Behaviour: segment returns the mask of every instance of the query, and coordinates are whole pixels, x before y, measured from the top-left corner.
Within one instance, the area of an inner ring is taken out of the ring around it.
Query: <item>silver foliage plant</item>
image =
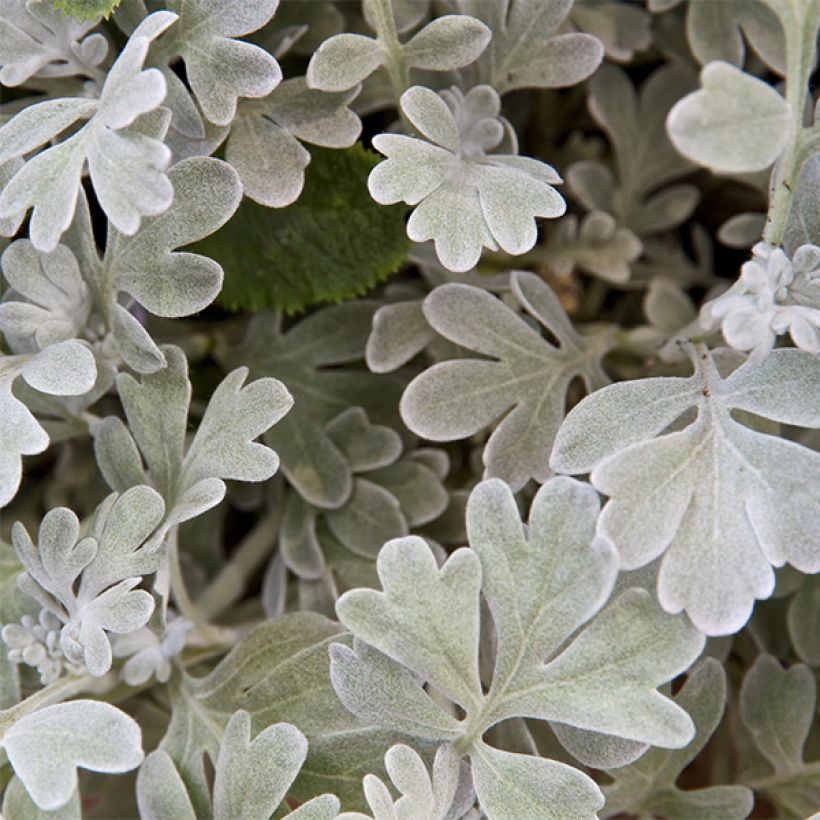
[[[0,508],[0,809],[3,817],[351,820],[566,820],[631,816],[669,818],[805,817],[820,809],[820,734],[816,719],[820,602],[820,111],[816,85],[820,0],[361,0],[0,0]],[[295,315],[274,300],[242,313],[220,297],[226,284],[294,283],[290,254],[269,255],[269,239],[314,261],[298,277],[328,279],[358,242],[393,278]],[[361,233],[368,214],[400,213],[397,260]],[[334,189],[335,156],[362,163],[360,202],[347,201]],[[217,263],[220,241],[265,270]],[[318,252],[305,226],[342,228]]]

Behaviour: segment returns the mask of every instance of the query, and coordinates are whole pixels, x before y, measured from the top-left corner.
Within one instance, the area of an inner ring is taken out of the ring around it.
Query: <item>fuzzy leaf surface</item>
[[[137,723],[129,716],[107,703],[88,700],[76,700],[45,707],[16,721],[5,733],[2,744],[16,773],[39,808],[43,810],[57,809],[70,800],[77,787],[77,767],[103,772],[118,773],[129,771],[137,767],[143,760],[141,732]]]
[[[778,350],[762,362],[748,361],[723,380],[707,353],[695,358],[696,372],[691,378],[655,378],[614,384],[586,398],[570,412],[557,437],[550,463],[560,473],[590,473],[593,486],[610,497],[598,529],[617,546],[624,569],[639,568],[662,555],[657,591],[662,605],[669,613],[685,610],[699,629],[709,635],[732,634],[748,620],[755,598],[768,598],[774,587],[773,567],[789,563],[808,574],[820,569],[817,534],[820,530],[820,456],[798,444],[755,431],[736,420],[732,411],[745,410],[768,419],[808,427],[819,427],[820,366],[813,355],[797,350]],[[694,422],[682,430],[662,435],[666,428],[693,406],[698,412]]]
[[[560,347],[551,344],[510,308],[481,288],[459,284],[447,284],[435,289],[424,302],[424,315],[433,328],[447,339],[491,359],[483,358],[455,359],[436,364],[415,378],[406,389],[400,404],[402,417],[410,429],[420,435],[439,442],[465,438],[495,425],[483,454],[486,476],[500,477],[518,489],[531,478],[542,480],[548,476],[549,449],[563,417],[567,389],[571,381],[580,375],[590,392],[608,381],[598,362],[605,349],[577,335],[553,291],[533,273],[514,272],[511,289],[522,307],[560,340]]]

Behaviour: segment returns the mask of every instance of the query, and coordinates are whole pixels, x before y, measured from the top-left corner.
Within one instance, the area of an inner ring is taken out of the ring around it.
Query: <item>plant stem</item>
[[[803,117],[807,86],[811,71],[816,44],[818,5],[817,0],[807,2],[793,0],[777,8],[785,30],[787,65],[785,84],[785,96],[791,112],[791,139],[775,167],[772,179],[770,201],[763,238],[770,245],[776,246],[781,245],[801,167],[808,156],[804,146],[814,140],[808,139],[812,129],[803,128]]]
[[[200,616],[210,619],[219,614],[239,599],[246,586],[247,579],[273,550],[283,515],[283,506],[280,502],[266,513],[242,541],[228,563],[211,582],[200,596],[195,605]]]
[[[117,681],[117,675],[107,674],[100,678],[87,675],[64,677],[35,692],[24,700],[5,710],[0,711],[0,741],[8,729],[18,720],[42,708],[59,703],[83,692],[92,691],[96,694],[102,694],[114,687]]]
[[[403,49],[397,34],[391,0],[365,0],[365,4],[376,31],[378,39],[387,52],[388,58],[386,66],[397,101],[409,86],[409,72]]]

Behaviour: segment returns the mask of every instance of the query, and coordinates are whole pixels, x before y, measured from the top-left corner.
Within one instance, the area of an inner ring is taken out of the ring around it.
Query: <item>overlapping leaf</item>
[[[324,430],[346,460],[353,478],[352,493],[340,508],[323,510],[308,503],[295,491],[286,493],[284,517],[279,536],[280,555],[287,567],[303,581],[314,582],[327,577],[332,571],[345,587],[372,585],[374,577],[373,562],[383,544],[388,540],[408,534],[410,530],[427,524],[443,513],[448,504],[449,496],[442,483],[450,463],[445,454],[429,462],[430,451],[409,452],[403,456],[401,437],[389,427],[371,424],[363,408],[349,408],[330,422]],[[328,608],[332,615],[334,602],[331,600]]]
[[[567,387],[579,375],[590,392],[608,382],[599,362],[606,351],[607,339],[603,336],[582,338],[573,328],[552,290],[533,273],[513,272],[510,287],[520,305],[558,339],[560,346],[552,345],[513,310],[485,291],[469,285],[449,284],[437,288],[426,298],[423,310],[428,321],[437,332],[461,346],[495,360],[481,358],[457,359],[434,365],[410,382],[401,400],[401,414],[409,428],[425,438],[442,441],[468,437],[500,421],[491,434],[483,455],[487,476],[501,477],[517,489],[532,477],[543,481],[549,474],[548,461],[551,444],[563,417]]]
[[[755,598],[767,598],[774,589],[773,567],[789,563],[808,574],[820,570],[817,534],[820,530],[820,455],[796,443],[758,432],[734,419],[732,411],[746,411],[779,422],[809,427],[820,427],[820,364],[813,355],[797,350],[778,350],[762,362],[748,361],[724,380],[709,354],[702,348],[694,358],[695,374],[691,377],[651,378],[611,385],[583,400],[568,416],[558,434],[550,463],[559,473],[590,473],[593,485],[611,498],[602,515],[599,530],[617,546],[624,569],[638,568],[663,555],[658,582],[658,598],[667,612],[685,611],[705,634],[716,635],[734,633],[748,620]],[[694,421],[683,429],[661,435],[692,407],[698,411]]]
[[[22,456],[43,452],[49,445],[49,436],[25,404],[14,395],[12,388],[18,376],[36,390],[50,395],[65,396],[81,395],[92,389],[98,374],[93,354],[87,346],[75,340],[68,340],[49,346],[37,353],[0,356],[0,507],[6,504],[16,495],[22,476]]]
[[[815,724],[816,708],[816,683],[812,671],[802,663],[785,670],[776,658],[770,655],[760,655],[747,673],[742,684],[740,696],[740,711],[744,724],[750,733],[756,748],[766,761],[774,776],[763,779],[761,787],[785,816],[808,815],[814,811],[820,799],[820,774],[816,763],[804,761],[804,746],[810,731]]]
[[[457,0],[460,10],[485,22],[492,31],[492,42],[479,63],[481,81],[490,83],[501,93],[527,87],[550,88],[573,85],[585,79],[595,71],[603,57],[604,50],[600,41],[592,35],[575,32],[562,32],[561,28],[572,7],[572,0]]]
[[[44,811],[56,810],[68,802],[77,789],[77,767],[109,773],[121,773],[136,768],[143,759],[141,732],[138,724],[130,717],[109,704],[90,700],[78,700],[70,702],[47,706],[16,721],[0,739],[13,768],[38,808]]]
[[[327,91],[343,91],[353,88],[381,67],[387,67],[388,71],[406,71],[411,68],[436,71],[448,71],[466,66],[477,58],[488,45],[491,35],[489,29],[479,20],[464,14],[442,16],[427,24],[406,42],[395,47],[393,43],[352,33],[338,34],[323,42],[311,57],[306,77],[309,87]],[[381,23],[387,28],[395,25],[395,19]],[[371,17],[378,6],[374,4]]]
[[[126,293],[153,314],[164,317],[186,316],[201,310],[213,301],[221,288],[223,273],[219,263],[201,255],[175,249],[199,240],[224,224],[235,211],[241,198],[241,185],[236,174],[228,164],[216,159],[200,157],[181,161],[168,173],[174,192],[174,203],[164,214],[145,220],[137,236],[127,237],[110,224],[104,256],[99,257],[94,240],[89,209],[84,196],[80,197],[76,218],[65,240],[76,256],[94,294],[96,308],[113,337],[118,351],[127,364],[139,373],[151,373],[166,365],[163,355],[141,323],[121,302],[121,294]]]
[[[361,124],[357,116],[346,107],[356,94],[351,92],[334,94],[316,92],[307,87],[302,77],[284,81],[265,101],[244,103],[233,122],[226,147],[226,158],[237,171],[243,184],[245,194],[260,204],[270,207],[283,207],[297,200],[304,186],[304,168],[310,163],[310,153],[301,145],[302,141],[330,148],[347,148],[355,142],[361,130]]]
[[[179,348],[168,346],[162,351],[168,366],[157,373],[144,376],[140,382],[128,374],[119,374],[117,385],[129,425],[114,415],[105,419],[95,431],[95,452],[101,472],[112,488],[122,490],[137,484],[154,484],[167,503],[162,531],[201,514],[221,501],[225,493],[224,480],[262,481],[271,477],[279,467],[278,455],[263,444],[254,441],[287,413],[294,402],[283,383],[271,378],[262,378],[243,386],[248,374],[247,368],[238,368],[225,377],[213,393],[194,437],[186,447],[186,436],[191,389],[185,355]]]
[[[245,362],[256,376],[274,376],[282,381],[293,395],[300,412],[289,414],[265,439],[281,456],[283,473],[307,502],[325,509],[338,509],[349,497],[353,487],[350,465],[325,430],[326,423],[351,406],[363,406],[372,422],[397,427],[396,410],[401,383],[396,377],[371,375],[353,364],[362,360],[373,313],[378,305],[374,302],[360,300],[319,310],[283,332],[280,319],[265,313],[256,314],[250,321],[244,341],[237,345],[222,341],[217,354],[224,367]]]
[[[457,752],[470,757],[478,798],[491,818],[527,817],[537,805],[551,817],[589,817],[604,804],[597,786],[582,773],[561,763],[500,751],[482,742],[481,736],[496,723],[518,715],[542,719],[626,739],[669,747],[685,746],[695,732],[685,712],[655,690],[689,664],[702,650],[703,638],[683,619],[666,616],[644,591],[628,590],[578,633],[606,602],[618,570],[614,550],[606,541],[593,538],[599,503],[591,487],[558,477],[547,482],[535,497],[525,535],[511,491],[497,479],[480,484],[471,494],[467,516],[471,549],[458,550],[439,568],[427,544],[414,537],[388,542],[378,558],[378,572],[384,591],[356,590],[344,594],[336,606],[340,619],[358,638],[352,649],[338,644],[331,647],[331,673],[335,689],[349,709],[378,725],[396,727],[415,736],[454,743]],[[496,647],[493,682],[485,694],[478,675],[479,591],[486,597],[495,625]],[[465,710],[461,721],[430,699],[421,686],[425,682]]]
[[[222,732],[230,717],[240,708],[250,714],[253,733],[284,720],[294,725],[308,738],[308,755],[290,792],[298,800],[306,801],[326,793],[335,793],[344,804],[353,808],[364,807],[359,783],[366,773],[384,773],[382,760],[387,748],[399,739],[396,733],[369,726],[346,710],[333,694],[328,675],[328,644],[347,638],[342,627],[314,613],[297,613],[260,625],[239,643],[206,678],[186,679],[174,688],[172,720],[159,749],[171,758],[187,789],[197,817],[209,814],[210,799],[202,753],[207,752],[213,762],[218,758]]]
[[[13,546],[26,571],[18,580],[18,585],[61,621],[60,648],[70,663],[86,667],[92,675],[101,676],[111,667],[112,659],[109,632],[123,634],[136,631],[146,624],[155,605],[149,592],[135,589],[144,575],[156,571],[159,559],[157,552],[144,546],[162,518],[165,509],[161,497],[148,486],[136,486],[120,495],[112,494],[98,507],[91,535],[81,539],[78,518],[69,509],[57,507],[46,514],[40,525],[36,547],[19,521],[12,529]]]
[[[146,116],[155,111],[165,98],[166,83],[158,69],[141,70],[151,41],[176,21],[177,15],[163,10],[147,17],[137,28],[107,76],[98,100],[78,98],[50,99],[25,108],[0,129],[0,164],[28,153],[57,136],[82,118],[89,121],[67,139],[36,154],[13,175],[0,194],[0,218],[14,218],[33,208],[29,236],[37,249],[51,252],[73,219],[83,167],[86,161],[97,199],[112,224],[129,237],[137,232],[143,217],[163,213],[173,201],[173,188],[166,174],[171,153],[158,136],[145,134]]]
[[[0,6],[0,83],[8,87],[18,86],[32,77],[53,78],[85,73],[82,69],[95,68],[106,56],[109,47],[102,33],[90,31],[95,27],[95,14],[74,19],[58,12],[51,3],[31,3],[24,0],[3,0]]]
[[[171,6],[179,12],[179,20],[165,48],[167,52],[182,56],[185,62],[186,76],[206,118],[217,125],[229,125],[235,114],[239,97],[259,98],[268,95],[283,78],[277,60],[262,48],[239,38],[264,26],[273,17],[280,0],[259,0],[251,4],[238,0],[176,0]]]
[[[267,820],[278,807],[299,771],[307,753],[307,741],[295,727],[285,722],[267,726],[251,741],[251,719],[247,712],[239,710],[232,715],[225,728],[215,766],[212,810],[208,814],[216,820],[230,820],[241,817],[250,820]],[[143,820],[162,820],[173,817],[193,820],[196,816],[184,783],[171,758],[162,749],[149,754],[140,770],[137,786],[140,815]],[[284,815],[294,820],[330,820],[337,816],[339,801],[334,795],[322,795],[304,804],[298,811]]]
[[[695,723],[696,735],[692,743],[680,750],[651,749],[635,762],[610,772],[614,782],[603,789],[607,801],[603,814],[609,818],[623,813],[683,817],[695,816],[739,820],[748,816],[753,804],[753,794],[744,786],[714,786],[693,790],[683,790],[675,784],[679,776],[705,745],[721,720],[726,700],[726,676],[718,661],[708,657],[692,671],[685,684],[675,698],[676,702],[689,713]]]
[[[698,190],[690,184],[669,184],[691,171],[691,165],[676,152],[666,135],[664,121],[671,106],[695,84],[691,71],[682,65],[670,63],[656,70],[645,82],[638,94],[624,71],[612,65],[604,66],[590,81],[588,105],[593,116],[606,133],[612,144],[617,176],[600,162],[586,160],[573,164],[567,172],[567,180],[572,192],[588,210],[606,212],[615,217],[619,226],[628,228],[639,236],[646,236],[677,226],[690,216],[698,201]]]

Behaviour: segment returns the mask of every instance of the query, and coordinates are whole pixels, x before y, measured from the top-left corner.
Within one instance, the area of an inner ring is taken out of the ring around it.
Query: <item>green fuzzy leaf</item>
[[[285,208],[272,210],[245,198],[233,218],[220,230],[195,246],[196,250],[216,259],[225,269],[224,286],[219,298],[221,304],[231,310],[258,310],[269,308],[279,313],[294,314],[319,303],[337,302],[363,294],[397,270],[404,259],[409,244],[405,236],[403,206],[381,206],[372,201],[366,187],[367,175],[377,163],[376,155],[357,145],[343,150],[312,148],[312,161],[306,170],[305,186],[299,201]]]
[[[121,0],[55,0],[54,4],[54,8],[64,14],[72,17],[80,21],[90,21],[100,16],[107,19],[120,4]]]

